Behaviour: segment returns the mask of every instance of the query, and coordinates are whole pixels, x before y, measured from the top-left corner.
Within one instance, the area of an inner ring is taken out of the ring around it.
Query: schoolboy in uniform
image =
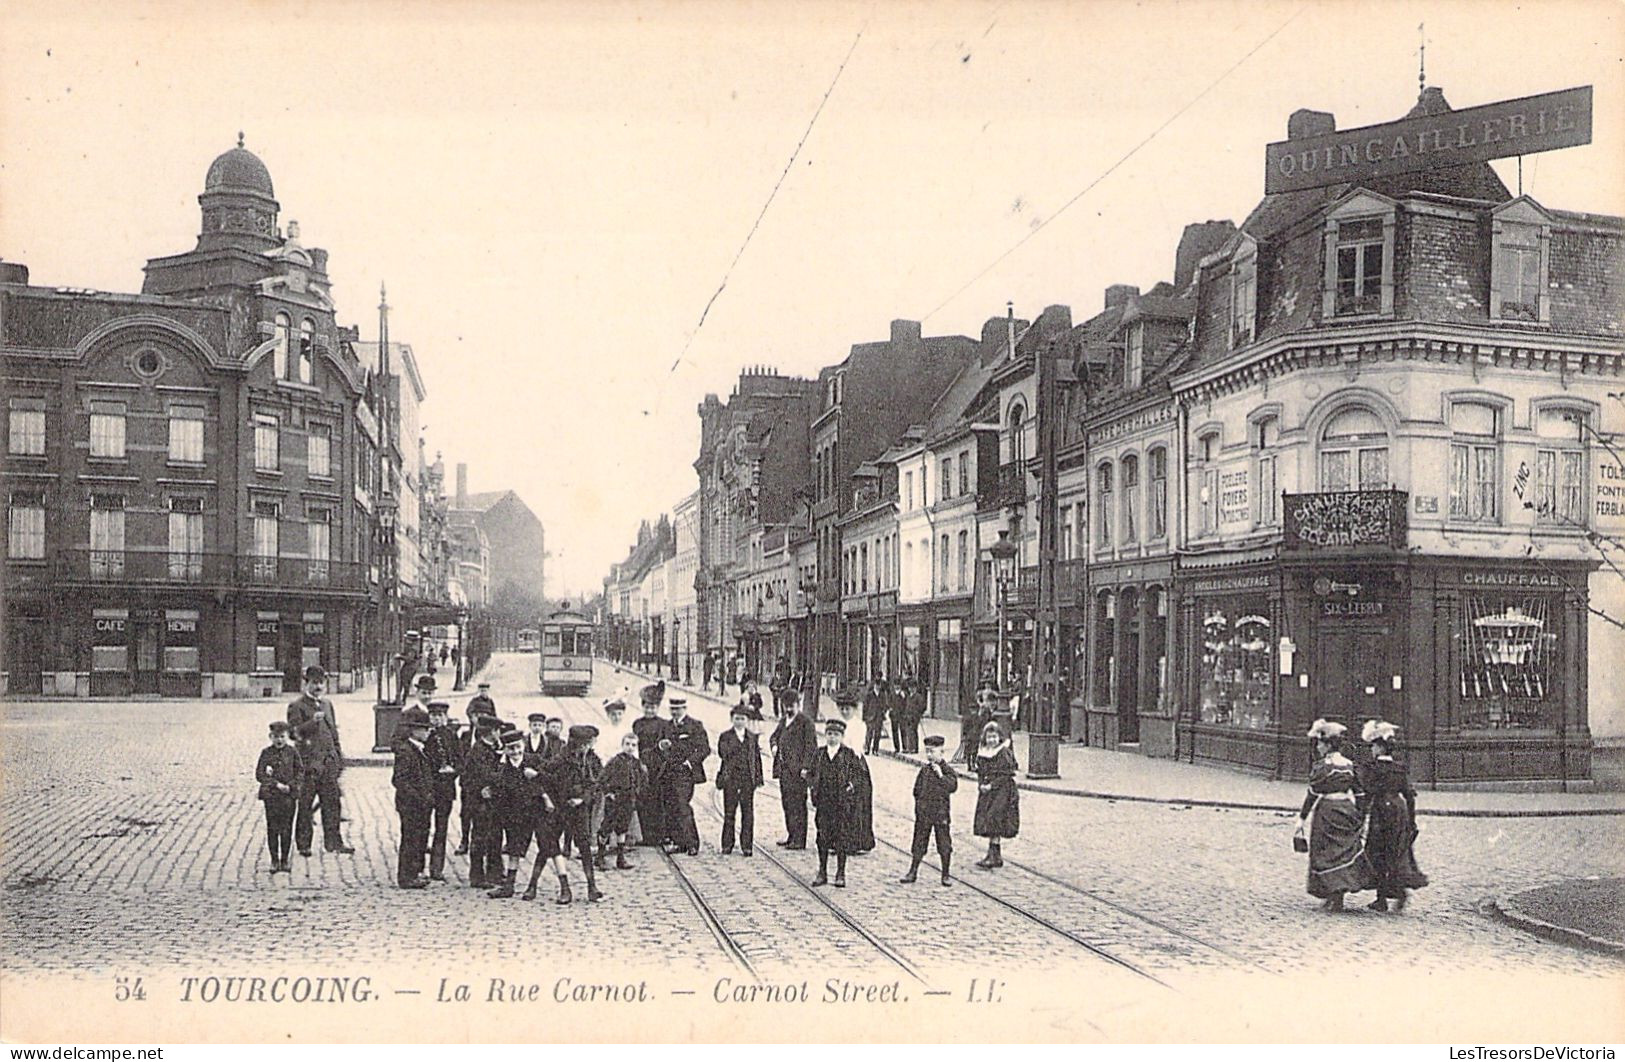
[[[915,818],[911,852],[911,866],[900,883],[909,884],[916,882],[918,870],[934,833],[942,870],[941,882],[943,886],[950,886],[950,866],[952,847],[950,830],[951,796],[957,789],[957,775],[944,758],[945,738],[939,735],[930,735],[923,740],[927,762],[918,772],[914,786]]]
[[[463,758],[463,751],[453,727],[449,723],[449,704],[444,701],[431,701],[427,708],[431,729],[424,745],[433,777],[434,798],[428,849],[429,879],[443,882],[451,814],[456,795],[457,781]]]
[[[501,852],[506,858],[506,867],[503,878],[488,895],[492,899],[512,898],[515,894],[515,882],[519,865],[526,854],[535,831],[535,769],[527,764],[524,752],[524,736],[516,727],[501,733],[502,757],[490,785],[502,839]]]
[[[435,776],[427,744],[431,731],[430,717],[422,708],[411,704],[401,714],[400,727],[404,734],[395,742],[392,778],[395,805],[399,819],[399,844],[397,870],[397,884],[402,889],[423,889],[428,883],[422,873],[435,803]]]
[[[500,760],[499,743],[500,724],[495,717],[482,715],[477,718],[476,737],[464,765],[463,784],[464,799],[472,804],[470,827],[470,858],[469,887],[484,889],[496,886],[501,874],[501,825],[497,815],[494,784]]]
[[[276,720],[269,725],[270,745],[260,752],[254,775],[259,784],[258,799],[264,802],[267,828],[267,842],[272,862],[271,873],[291,872],[290,860],[299,785],[303,774],[303,765],[299,753],[289,742],[290,728],[286,721]]]

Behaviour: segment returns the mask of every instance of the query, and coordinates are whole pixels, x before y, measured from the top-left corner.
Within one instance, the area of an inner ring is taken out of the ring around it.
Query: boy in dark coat
[[[399,726],[405,735],[395,742],[392,781],[395,792],[395,804],[400,824],[397,876],[398,886],[404,889],[423,889],[428,882],[422,875],[425,852],[429,842],[430,825],[436,797],[436,779],[426,744],[431,732],[430,717],[423,709],[414,705],[403,710]]]
[[[603,822],[601,826],[602,844],[613,845],[617,855],[615,868],[619,870],[632,869],[625,852],[633,815],[637,812],[639,799],[648,786],[648,773],[638,757],[639,743],[636,733],[628,732],[622,736],[620,751],[605,764],[600,786],[604,802]]]
[[[443,881],[451,815],[456,796],[457,777],[461,769],[463,751],[454,728],[449,723],[449,704],[444,701],[430,701],[427,710],[431,729],[424,745],[433,777],[434,798],[429,843],[429,878],[435,881]]]
[[[716,746],[719,762],[715,784],[723,793],[723,822],[720,847],[724,854],[730,854],[734,848],[736,816],[738,820],[738,840],[746,857],[753,855],[754,827],[754,792],[764,783],[758,736],[749,729],[749,722],[761,720],[760,712],[753,705],[741,703],[731,710],[732,728],[719,735]]]
[[[261,751],[254,774],[259,785],[258,798],[264,803],[267,827],[267,842],[272,862],[271,873],[291,872],[290,864],[294,819],[303,767],[298,751],[289,742],[289,724],[279,720],[271,723],[269,729],[271,744]]]
[[[900,883],[910,884],[916,882],[918,869],[926,854],[933,834],[941,864],[943,886],[950,886],[950,866],[952,847],[950,832],[951,796],[957,789],[957,775],[944,759],[945,739],[937,734],[925,738],[926,765],[919,770],[914,786],[915,819],[911,850],[911,866]]]
[[[515,883],[519,865],[529,849],[530,841],[535,831],[535,771],[525,760],[523,735],[517,728],[503,731],[501,737],[502,757],[487,786],[491,793],[501,837],[501,854],[506,857],[506,867],[501,881],[487,895],[494,899],[512,898],[515,894]]]
[[[815,810],[816,840],[819,857],[819,871],[812,884],[820,887],[830,883],[827,873],[829,855],[834,852],[838,858],[834,887],[844,888],[847,855],[858,850],[857,836],[858,828],[857,788],[863,766],[857,754],[843,745],[847,723],[839,718],[832,718],[825,723],[826,747],[814,753],[809,771],[809,790]]]
[[[463,799],[470,810],[470,857],[469,886],[482,889],[495,886],[502,873],[501,830],[493,786],[500,759],[498,740],[500,725],[494,716],[480,715],[474,729],[475,737],[465,759],[462,780]]]

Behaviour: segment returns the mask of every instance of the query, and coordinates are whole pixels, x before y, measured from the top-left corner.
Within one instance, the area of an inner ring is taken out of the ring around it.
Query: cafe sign
[[[1452,167],[1591,143],[1592,86],[1583,86],[1560,91],[1377,125],[1267,144],[1265,194],[1274,194],[1443,167]]]
[[[1406,494],[1399,491],[1351,491],[1285,495],[1285,518],[1283,544],[1286,549],[1299,550],[1369,546],[1404,547],[1406,534]]]

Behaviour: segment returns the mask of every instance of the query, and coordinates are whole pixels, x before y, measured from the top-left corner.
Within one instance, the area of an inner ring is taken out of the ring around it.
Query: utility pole
[[[1030,722],[1027,773],[1030,779],[1058,779],[1059,736],[1056,732],[1059,695],[1059,672],[1057,566],[1059,517],[1057,451],[1061,435],[1059,421],[1059,366],[1054,339],[1035,352],[1038,399],[1038,443],[1040,471],[1037,505],[1038,531],[1038,604],[1036,620],[1034,669],[1037,680],[1037,710]]]

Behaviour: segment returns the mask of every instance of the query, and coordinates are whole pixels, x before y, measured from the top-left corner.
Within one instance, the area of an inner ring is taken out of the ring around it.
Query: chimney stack
[[[892,343],[917,342],[921,340],[921,323],[917,321],[905,320],[899,320],[891,321],[890,331]]]
[[[1125,304],[1131,297],[1136,297],[1141,293],[1137,285],[1117,284],[1106,287],[1104,302],[1106,310]]]
[[[1332,113],[1300,108],[1289,117],[1288,128],[1288,140],[1302,139],[1331,133],[1336,131],[1335,117]]]
[[[460,510],[467,508],[467,463],[458,462],[456,466],[455,507]]]

